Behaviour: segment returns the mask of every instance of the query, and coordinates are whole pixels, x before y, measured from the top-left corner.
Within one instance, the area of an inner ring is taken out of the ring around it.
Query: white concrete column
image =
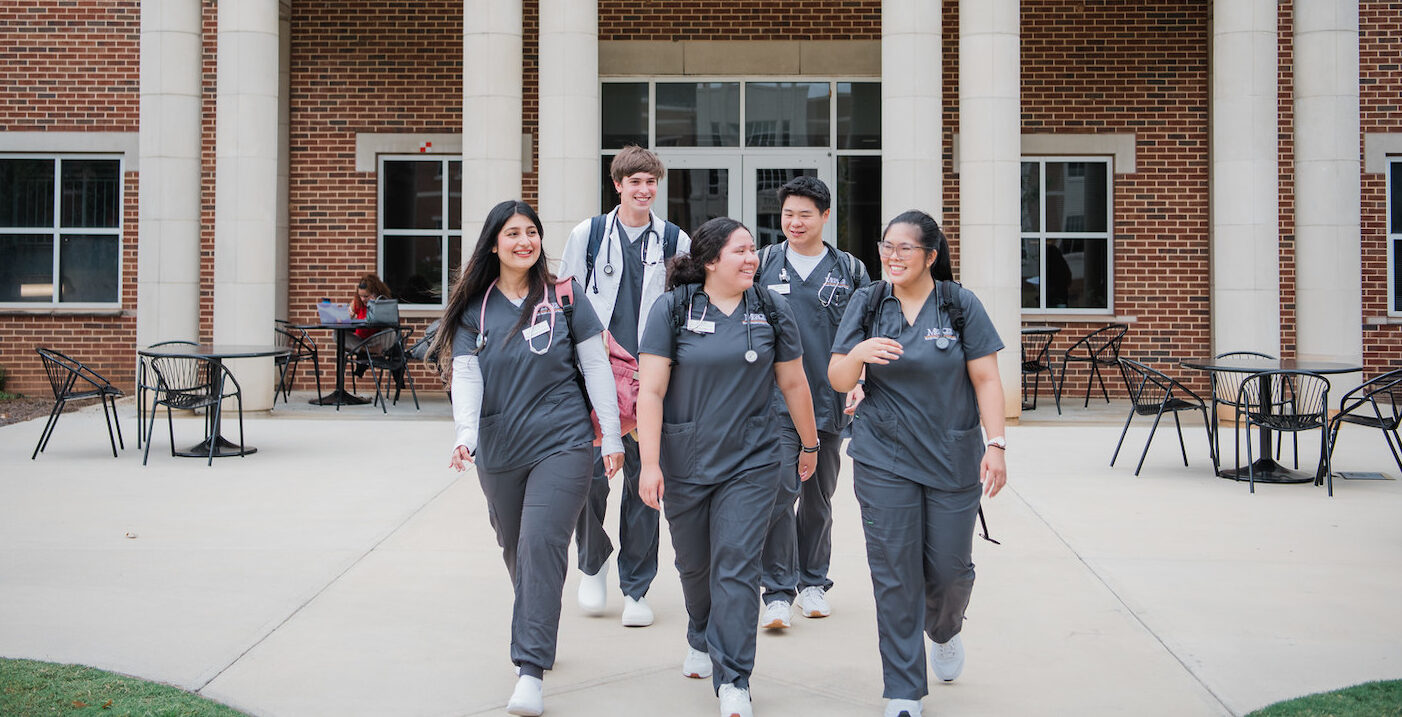
[[[277,318],[286,319],[289,315],[290,245],[290,92],[291,0],[280,0],[279,21],[279,46],[280,54],[278,74],[279,101],[277,139],[278,146],[275,269],[275,300],[274,313]]]
[[[137,313],[137,345],[144,346],[163,340],[199,338],[201,90],[201,4],[199,0],[143,0],[141,7],[140,52],[140,111],[139,146],[140,160]]]
[[[1277,0],[1239,0],[1213,4],[1211,155],[1211,296],[1213,352],[1247,350],[1281,354],[1279,258],[1278,97]]]
[[[279,90],[280,44],[279,0],[243,0],[218,3],[214,296],[214,340],[215,344],[266,345],[272,342],[276,303],[280,94]],[[242,387],[245,409],[264,410],[272,405],[273,359],[251,359],[230,363]]]
[[[559,260],[569,230],[581,220],[598,212],[598,193],[600,152],[600,109],[598,63],[598,3],[573,0],[540,0],[539,103],[539,212],[545,225],[546,255]]]
[[[979,296],[1007,348],[999,354],[999,369],[1005,396],[1005,416],[1014,417],[1021,415],[1021,362],[1018,347],[1021,320],[1020,267],[1020,103],[1019,0],[960,0],[959,10],[960,212],[960,280]]]
[[[1359,90],[1359,13],[1357,0],[1296,0],[1294,7],[1295,165],[1297,348],[1301,359],[1362,362],[1362,341],[1360,217],[1361,188]]]
[[[942,20],[942,0],[882,0],[882,146],[882,214],[885,222],[907,209],[921,209],[942,221]]]
[[[488,210],[500,201],[520,198],[522,166],[522,0],[464,0],[463,83],[463,203],[464,258],[470,255]]]

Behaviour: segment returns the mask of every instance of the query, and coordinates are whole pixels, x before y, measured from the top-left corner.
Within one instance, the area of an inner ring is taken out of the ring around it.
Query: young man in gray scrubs
[[[778,489],[762,558],[764,611],[760,626],[773,630],[788,628],[793,603],[806,618],[823,618],[832,612],[824,594],[834,585],[828,575],[831,553],[832,503],[840,465],[841,432],[851,420],[844,410],[850,397],[830,387],[826,374],[833,339],[853,292],[870,283],[866,267],[859,260],[823,241],[823,230],[832,210],[829,188],[816,177],[800,176],[783,185],[778,194],[781,205],[781,225],[787,241],[761,249],[761,265],[754,282],[786,297],[797,320],[803,348],[803,362],[813,402],[820,447],[816,472],[809,480],[800,482],[797,470],[799,439],[781,395],[775,392],[774,407],[780,417],[782,454]],[[852,392],[851,403],[860,400],[860,386]]]
[[[617,153],[609,169],[621,204],[603,217],[604,232],[592,261],[589,252],[592,217],[574,227],[564,247],[559,274],[577,279],[598,316],[607,322],[610,335],[625,349],[636,357],[647,311],[665,288],[666,262],[675,253],[686,253],[691,243],[687,234],[678,230],[675,247],[666,246],[667,223],[652,214],[651,207],[658,194],[658,182],[665,177],[665,166],[653,152],[631,145]],[[624,603],[622,625],[642,628],[653,623],[653,614],[644,597],[656,575],[660,514],[638,498],[639,455],[635,436],[624,437],[625,452],[624,473],[625,489],[620,502],[618,572]],[[604,615],[607,599],[607,560],[614,548],[603,526],[610,487],[597,450],[594,477],[576,529],[579,566],[584,575],[577,594],[581,610],[592,615]]]

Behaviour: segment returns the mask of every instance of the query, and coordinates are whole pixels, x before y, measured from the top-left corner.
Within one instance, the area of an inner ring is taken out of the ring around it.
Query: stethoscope
[[[933,340],[937,349],[948,350],[953,344],[955,334],[952,327],[941,327],[937,317],[935,330],[939,332],[938,336]],[[878,325],[882,316],[886,314],[885,307],[887,302],[895,300],[902,322],[904,319],[902,308],[899,299],[894,296],[894,292],[889,290],[883,297],[877,307],[877,319]],[[941,282],[937,282],[935,290],[939,309],[937,316],[944,313],[945,305]],[[888,335],[884,338],[897,338]]]
[[[525,330],[526,341],[531,352],[536,355],[545,355],[551,347],[556,325],[556,313],[554,307],[544,298],[534,307],[529,328]],[[486,345],[485,313],[487,301],[491,291],[497,285],[497,280],[493,280],[485,292],[479,316],[479,332],[476,342],[477,353],[481,352]],[[544,332],[547,336],[547,344],[542,348],[538,349],[534,343],[534,338]],[[539,331],[535,327],[548,324],[548,331]]]
[[[836,297],[841,282],[840,277],[834,277],[830,269],[826,274],[822,284],[817,293],[817,300],[823,308],[829,308],[832,302]],[[780,282],[786,284],[790,283],[789,275],[787,269],[787,265],[781,267],[778,278]],[[826,297],[824,297],[824,291],[828,291]]]
[[[687,314],[687,324],[688,328],[704,322],[710,305],[709,296],[703,291],[698,289],[691,296]],[[747,349],[743,356],[745,361],[752,364],[758,360],[758,354],[753,348],[751,323],[748,319],[750,312],[748,292],[742,296],[744,305],[741,319],[746,331]],[[697,296],[703,297],[707,303],[703,306],[703,312],[699,319],[694,318],[694,304]]]
[[[609,233],[608,244],[605,248],[605,263],[601,271],[607,276],[611,276],[616,272],[611,260],[613,247],[616,241],[615,236],[626,235],[617,213],[614,214],[614,230]],[[647,240],[650,233],[655,239],[657,235],[649,213],[649,223],[639,238],[643,243],[642,252],[642,261],[645,266],[660,263],[660,260],[648,261],[648,247]],[[593,291],[598,292],[597,281]]]

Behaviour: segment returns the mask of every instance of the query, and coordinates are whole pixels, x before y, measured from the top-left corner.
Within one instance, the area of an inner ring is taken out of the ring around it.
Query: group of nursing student
[[[927,687],[925,635],[933,641],[929,662],[938,679],[957,678],[965,660],[959,633],[974,581],[972,537],[981,494],[996,495],[1005,483],[1003,399],[995,355],[1003,346],[978,298],[952,281],[948,244],[933,217],[908,211],[888,224],[878,245],[885,281],[871,282],[862,263],[822,240],[831,205],[827,187],[814,177],[798,177],[779,190],[785,242],[758,251],[751,231],[729,217],[710,220],[688,235],[651,213],[665,169],[655,154],[629,146],[610,165],[620,207],[576,226],[565,245],[559,280],[548,270],[540,220],[529,204],[509,200],[494,207],[451,293],[431,355],[451,385],[456,437],[450,463],[458,471],[474,463],[514,590],[510,654],[519,676],[506,710],[515,715],[543,714],[542,674],[553,666],[571,533],[577,538],[581,610],[601,615],[607,602],[607,559],[614,549],[603,526],[611,477],[624,470],[617,560],[625,626],[644,627],[654,620],[645,596],[656,574],[660,510],[667,518],[688,617],[683,675],[712,681],[723,717],[748,717],[757,628],[787,629],[794,606],[806,618],[830,615],[831,498],[838,478],[840,437],[846,428],[877,608],[877,631],[888,717],[918,717]],[[605,333],[639,360],[637,433],[622,437]],[[600,423],[601,444],[595,449],[590,407]]]

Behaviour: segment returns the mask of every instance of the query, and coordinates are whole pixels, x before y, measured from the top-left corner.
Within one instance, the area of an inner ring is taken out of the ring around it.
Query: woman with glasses
[[[542,676],[554,663],[568,544],[592,477],[594,432],[575,364],[582,373],[589,400],[600,419],[605,469],[610,477],[621,467],[623,455],[615,385],[598,319],[588,301],[579,302],[567,313],[562,306],[542,248],[543,228],[536,212],[524,202],[508,201],[497,204],[486,218],[475,249],[453,289],[429,354],[451,384],[456,440],[449,463],[458,472],[474,462],[514,590],[510,655],[520,674],[507,708],[511,715],[541,715],[543,710]],[[584,290],[571,278],[573,296],[581,296]]]
[[[950,682],[961,673],[965,654],[959,635],[973,585],[972,538],[981,495],[996,496],[1006,481],[1003,397],[995,353],[1004,347],[979,299],[953,281],[947,241],[934,219],[921,211],[908,211],[891,220],[878,247],[887,281],[876,281],[852,297],[835,339],[828,374],[834,390],[852,390],[865,369],[865,398],[857,407],[848,449],[861,513],[877,609],[879,651],[882,659],[886,717],[920,717],[922,697],[928,693],[923,632],[934,642],[930,663],[937,678]]]

